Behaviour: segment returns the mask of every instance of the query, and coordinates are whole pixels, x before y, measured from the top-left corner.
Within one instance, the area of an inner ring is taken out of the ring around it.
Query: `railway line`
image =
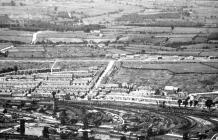
[[[179,112],[180,108],[171,108],[169,109],[151,106],[133,106],[135,105],[124,106],[116,104],[111,105],[101,105],[100,107],[98,103],[96,103],[88,104],[79,102],[79,106],[84,106],[88,108],[92,108],[102,110],[110,111],[119,116],[124,117],[119,114],[124,114],[128,112],[128,114],[134,114],[138,116],[142,116],[143,115],[148,116],[153,119],[151,119],[146,122],[140,123],[143,125],[143,123],[147,125],[141,127],[146,129],[149,123],[151,124],[155,122],[153,120],[157,119],[164,120],[164,125],[166,130],[164,135],[167,135],[168,133],[173,134],[177,134],[181,137],[185,132],[189,132],[193,135],[198,135],[196,134],[201,133],[210,132],[207,136],[211,137],[215,134],[218,127],[218,124],[209,118],[205,118],[205,114],[204,116],[202,116],[200,111],[195,111],[191,112],[190,110],[182,109]],[[64,104],[68,106],[69,107],[73,105],[69,102]],[[207,116],[215,116],[212,114],[207,114]],[[126,122],[128,121],[124,118],[121,118]],[[204,125],[206,121],[207,125]],[[72,103],[75,104],[77,103]]]

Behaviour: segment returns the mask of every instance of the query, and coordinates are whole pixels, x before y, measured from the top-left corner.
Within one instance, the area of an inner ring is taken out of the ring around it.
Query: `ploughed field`
[[[200,92],[207,92],[212,90],[213,89],[217,90],[218,80],[218,70],[215,66],[218,64],[216,63],[180,63],[152,63],[154,64],[143,62],[123,62],[121,68],[114,72],[112,76],[114,76],[107,82],[112,83],[132,83],[137,85],[138,86],[149,86],[155,89],[160,88],[162,88],[166,86],[174,86],[179,87],[184,91],[191,92],[189,93]]]

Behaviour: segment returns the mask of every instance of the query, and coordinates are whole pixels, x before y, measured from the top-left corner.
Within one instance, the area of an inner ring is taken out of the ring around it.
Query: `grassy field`
[[[168,71],[160,70],[155,70],[157,71],[152,70],[148,70],[132,69],[121,68],[113,77],[111,81],[108,82],[111,83],[132,83],[138,86],[150,86],[153,88],[157,88],[163,86],[167,81],[167,80],[171,78],[172,76]]]
[[[31,43],[32,39],[32,34],[34,33],[25,31],[19,31],[4,29],[0,29],[0,40],[5,41],[10,41],[8,42],[13,41],[15,41],[25,43]]]
[[[218,69],[210,67],[210,66],[199,64],[201,63],[168,63],[152,64],[140,62],[134,63],[136,62],[124,62],[123,65],[123,67],[130,68],[144,69],[158,70],[167,70],[173,73],[179,74],[186,73],[218,73]],[[207,64],[206,62],[205,64]],[[215,64],[217,64],[216,62]]]
[[[218,70],[218,63],[212,63],[208,62],[206,63],[202,62],[201,64],[214,68],[217,68]]]
[[[72,57],[70,58],[77,57],[92,57],[103,56],[105,55],[105,51],[101,49],[94,49],[87,47],[70,47],[66,46],[68,47],[62,46],[63,47],[56,46],[54,47],[47,47],[45,48],[46,52],[46,57],[49,58],[55,58],[60,57],[58,58],[65,57]]]
[[[61,68],[59,69],[67,71],[72,70],[88,70],[89,67],[91,67],[106,66],[107,64],[107,62],[93,61],[79,61],[79,60],[76,62],[68,62],[64,61],[58,62],[55,64],[54,68]]]
[[[46,69],[51,68],[51,67],[53,63],[54,62],[10,62],[4,61],[6,62],[1,61],[0,64],[0,70],[3,69],[11,68],[12,67],[17,66],[18,68],[18,70],[33,69]]]
[[[210,91],[210,87],[213,87],[218,81],[218,74],[189,74],[187,75],[179,74],[177,75],[176,75],[168,81],[167,85],[171,85],[174,86],[179,87],[185,91],[187,91],[191,93],[198,92],[206,92]],[[207,81],[212,81],[215,82],[211,84],[207,84]]]
[[[190,93],[199,92],[206,92],[211,91],[211,87],[213,87],[213,85],[217,85],[218,81],[218,74],[179,74],[173,75],[167,71],[161,70],[153,70],[137,69],[133,69],[121,68],[113,77],[108,83],[124,83],[122,82],[128,83],[132,83],[138,86],[149,86],[155,89],[159,88],[163,88],[165,86],[175,86],[180,88],[184,91],[186,91]]]
[[[218,83],[218,63],[190,63],[164,64],[152,64],[135,62],[127,63],[123,62],[123,66],[118,70],[117,70],[113,76],[108,82],[109,83],[132,83],[137,85],[138,86],[150,86],[155,89],[159,88],[163,88],[165,86],[174,86],[179,87],[185,91],[192,93],[195,92],[205,92],[210,91],[214,88],[218,88],[216,86]]]

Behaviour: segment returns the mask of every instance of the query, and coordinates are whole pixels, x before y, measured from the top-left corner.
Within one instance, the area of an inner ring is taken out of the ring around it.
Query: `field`
[[[69,57],[73,58],[78,57],[100,57],[105,55],[105,51],[100,49],[95,49],[87,47],[73,47],[65,46],[59,47],[61,46],[57,46],[53,47],[48,47],[44,48],[46,49],[46,57],[49,58],[62,58],[67,57],[65,58]]]
[[[56,13],[62,13],[66,12],[67,18],[71,20],[71,17],[75,17],[80,19],[83,18],[84,23],[98,23],[96,24],[106,21],[103,19],[107,18],[108,20],[112,20],[116,18],[116,15],[121,16],[119,12],[126,12],[124,13],[132,12],[136,12],[140,10],[140,8],[136,6],[128,5],[124,7],[122,4],[110,2],[111,1],[97,0],[89,1],[91,0],[86,0],[64,1],[36,1],[32,0],[34,1],[26,1],[21,3],[27,4],[24,6],[14,6],[13,9],[10,7],[6,6],[0,6],[0,10],[0,13],[5,14],[9,14],[11,18],[20,20],[21,19],[28,19],[26,18],[45,20],[53,20],[51,19],[59,14]],[[0,5],[1,5],[1,2],[9,2],[5,0],[1,0]],[[59,18],[57,22],[61,21],[64,19]],[[72,14],[69,17],[68,13]],[[16,3],[19,5],[19,2]]]
[[[218,70],[218,63],[208,63],[210,62],[206,63],[202,62],[201,64],[212,67],[213,68],[217,68]]]
[[[18,62],[14,61],[15,62],[9,61],[11,62],[5,61],[3,62],[2,60],[0,63],[0,70],[10,68],[14,68],[12,67],[17,66],[18,68],[18,70],[34,69],[47,69],[51,68],[51,67],[53,63],[54,62],[20,62],[16,61]]]
[[[99,34],[97,33],[87,33],[80,31],[74,31],[76,32],[70,31],[63,32],[51,31],[44,31],[37,34],[37,42],[48,41],[55,43],[61,42],[66,43],[84,43],[84,41],[91,40],[115,40],[116,38],[116,36],[112,35],[104,35],[103,37],[99,37]]]
[[[206,63],[202,64],[196,63],[188,63],[166,64],[150,64],[135,62],[127,63],[123,62],[123,66],[118,70],[114,73],[113,77],[107,82],[110,83],[132,83],[138,86],[149,86],[155,89],[159,88],[163,88],[165,86],[174,86],[179,87],[185,91],[190,92],[188,93],[197,92],[202,92],[211,91],[211,89],[215,88],[218,83],[218,69],[214,68],[217,64],[218,63]]]
[[[55,68],[61,68],[59,69],[67,71],[71,70],[73,71],[76,70],[88,70],[89,67],[91,67],[106,66],[107,64],[107,62],[93,61],[81,61],[77,60],[79,61],[71,62],[61,61],[56,63],[54,67]]]
[[[174,86],[179,87],[185,91],[192,93],[199,92],[197,93],[205,92],[209,92],[213,86],[213,85],[217,85],[218,81],[218,74],[189,74],[187,75],[180,74],[176,75],[168,81],[167,85],[171,85]],[[212,82],[211,84],[209,83]]]
[[[107,54],[115,54],[119,53],[128,54],[140,54],[138,53],[165,55],[196,56],[217,56],[218,47],[214,40],[217,40],[218,26],[218,21],[216,15],[218,3],[217,1],[210,2],[206,1],[199,1],[191,0],[186,2],[182,1],[156,0],[147,1],[135,0],[76,0],[72,1],[39,0],[27,1],[15,0],[16,6],[5,6],[1,3],[7,3],[7,0],[0,0],[0,15],[7,14],[9,19],[13,21],[15,27],[19,23],[20,28],[13,28],[14,30],[10,30],[5,28],[0,28],[0,43],[10,42],[17,46],[21,43],[26,45],[31,43],[34,32],[24,31],[15,31],[15,30],[28,28],[43,30],[37,33],[36,40],[36,44],[42,45],[44,50],[40,48],[34,49],[25,48],[21,49],[17,47],[17,51],[9,51],[8,57],[17,58],[25,57],[32,58],[67,58],[90,57],[103,57]],[[107,47],[100,47],[96,49],[88,47],[86,47],[87,43],[93,41],[100,46],[104,45]],[[198,70],[198,66],[194,65],[195,68],[190,72],[203,72]],[[179,74],[183,70],[180,66],[172,72],[178,71]],[[87,30],[76,31],[75,28],[83,28],[87,26]],[[208,68],[208,73],[213,73],[217,69]],[[204,73],[208,66],[200,66]],[[95,29],[101,32],[91,32]],[[25,5],[20,5],[21,1]],[[5,45],[0,45],[2,49]],[[96,25],[88,25],[93,23]],[[119,44],[114,46],[111,44]]]
[[[216,44],[215,44],[201,43],[199,44],[194,44],[190,45],[182,46],[179,48],[193,49],[217,49],[218,47],[218,45]]]
[[[13,44],[9,43],[0,43],[0,50],[10,46],[11,45]]]
[[[9,42],[13,41],[16,42],[27,43],[27,44],[31,43],[32,39],[32,34],[33,34],[32,32],[22,31],[17,31],[13,30],[3,29],[0,28],[0,41],[4,41]]]
[[[210,66],[199,64],[201,63],[160,63],[152,64],[140,62],[124,62],[123,65],[123,67],[130,68],[142,69],[160,70],[167,70],[172,73],[174,74],[191,73],[218,73],[218,69],[210,67]],[[206,62],[205,64],[207,64]]]
[[[167,80],[171,78],[172,76],[168,71],[160,70],[147,70],[135,69],[131,69],[121,68],[113,77],[109,82],[110,83],[132,83],[138,86],[152,86],[150,87],[155,88],[162,87],[167,81]]]

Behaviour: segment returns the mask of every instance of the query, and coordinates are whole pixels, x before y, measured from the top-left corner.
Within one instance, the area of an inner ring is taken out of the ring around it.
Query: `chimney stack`
[[[21,135],[25,135],[25,121],[26,120],[22,119],[20,121],[20,133]]]

